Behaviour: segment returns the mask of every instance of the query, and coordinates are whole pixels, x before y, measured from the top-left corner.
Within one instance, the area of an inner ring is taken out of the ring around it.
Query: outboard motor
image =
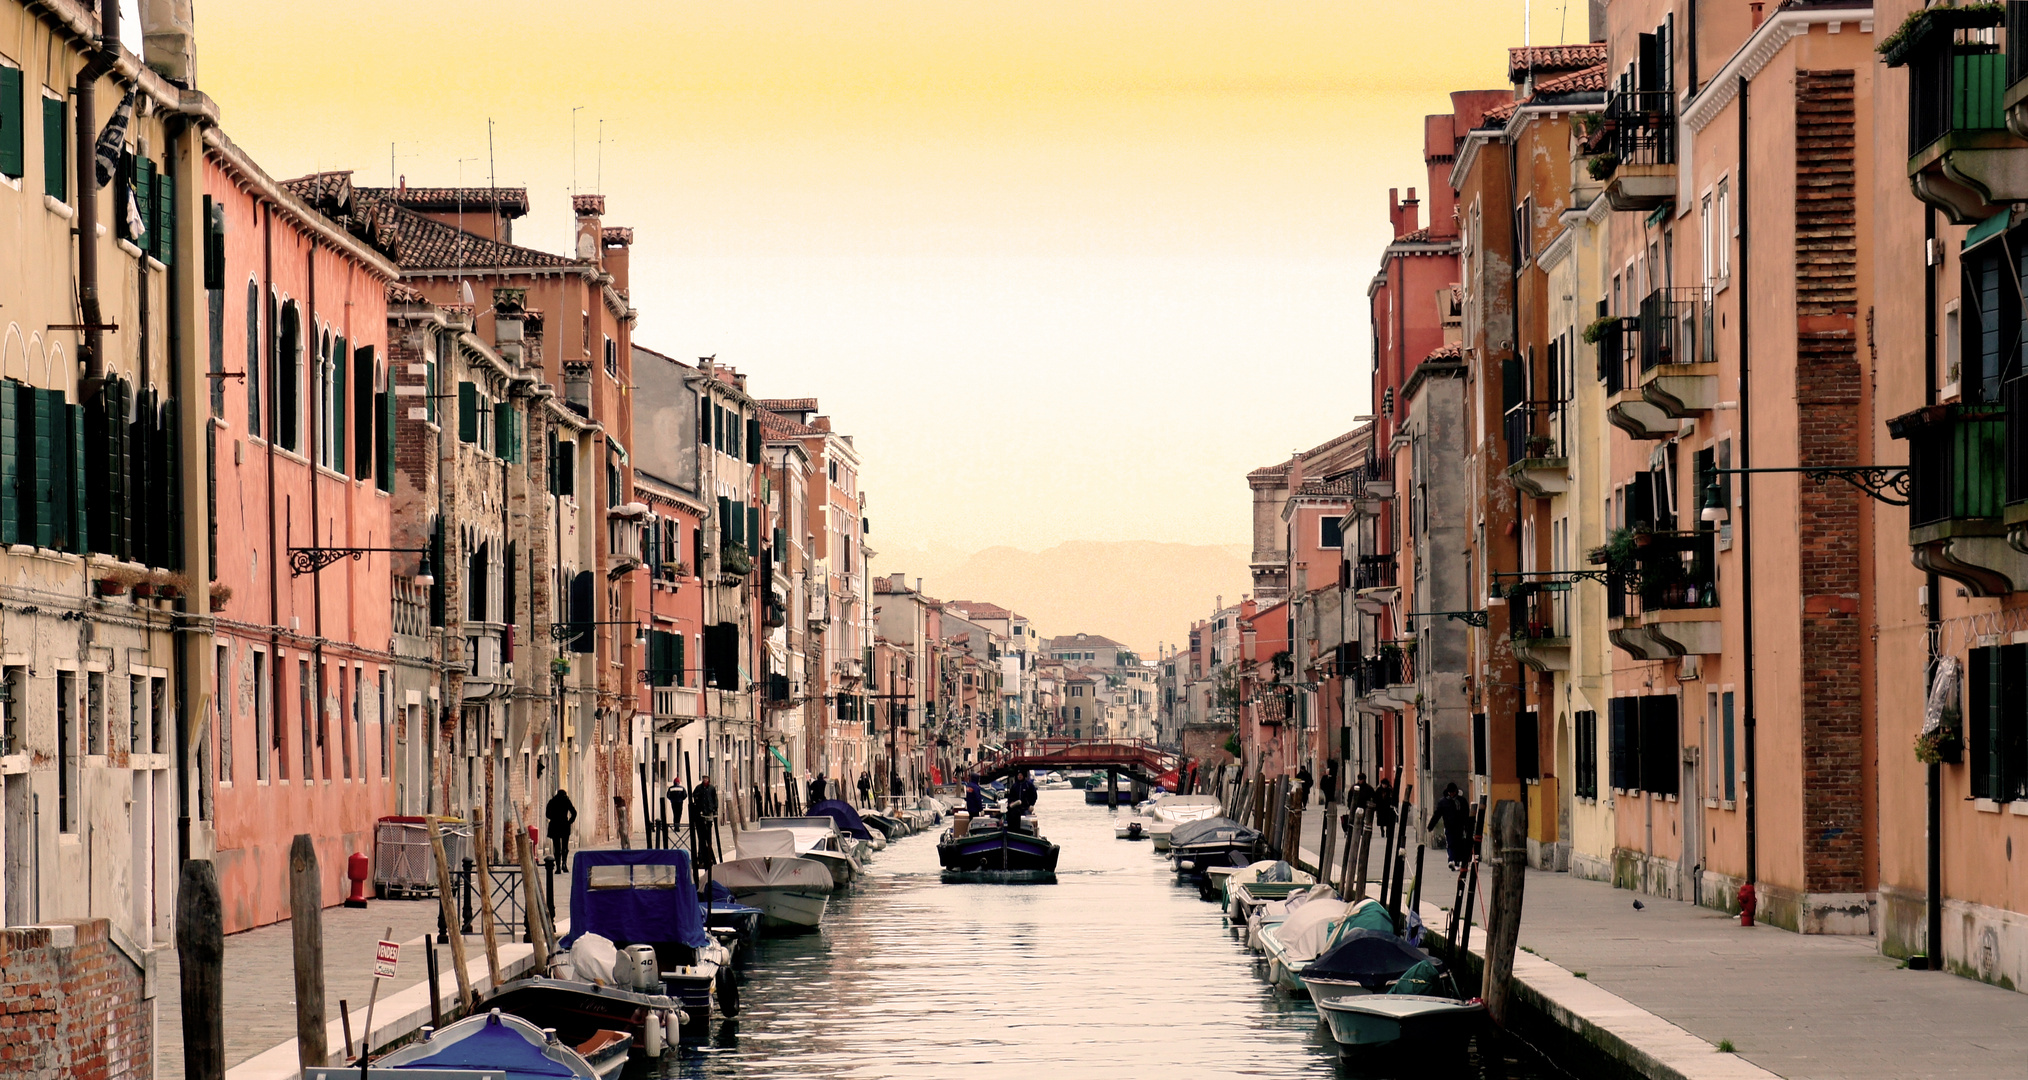
[[[662,983],[657,956],[653,946],[637,944],[626,947],[621,951],[615,974],[616,980],[627,989],[644,994],[660,993]]]

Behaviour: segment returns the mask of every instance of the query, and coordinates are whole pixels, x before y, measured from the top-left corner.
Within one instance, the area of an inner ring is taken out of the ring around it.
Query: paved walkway
[[[427,933],[433,940],[438,920],[438,903],[431,900],[374,900],[366,910],[331,907],[323,911],[327,1016],[337,1020],[341,998],[349,1003],[355,1036],[363,1030],[376,943],[392,925],[392,939],[403,943],[396,977],[380,987],[382,1001],[393,993],[428,980],[423,941]],[[224,961],[226,1064],[229,1069],[297,1036],[292,924],[286,921],[227,936]],[[175,951],[165,949],[159,958],[158,979],[157,1077],[181,1077],[183,1072],[179,971]],[[444,986],[455,987],[449,944],[437,946]],[[556,899],[558,917],[568,917],[568,879],[559,872]],[[466,936],[467,960],[484,957],[484,936],[477,934]],[[501,944],[520,939],[502,930],[497,937]],[[334,1040],[334,1056],[344,1048]]]
[[[1524,949],[1713,1045],[1729,1039],[1740,1057],[1788,1080],[1976,1080],[2028,1076],[2028,996],[1943,973],[1910,971],[1879,953],[1875,939],[1796,934],[1772,927],[1741,928],[1736,918],[1681,902],[1664,900],[1561,874],[1529,871],[1519,943]],[[1423,899],[1448,911],[1456,881],[1438,856],[1431,857]],[[1313,806],[1304,823],[1303,847],[1310,862],[1320,845],[1323,814]],[[1375,850],[1369,878],[1377,881],[1381,858]],[[1477,922],[1484,925],[1484,877]]]

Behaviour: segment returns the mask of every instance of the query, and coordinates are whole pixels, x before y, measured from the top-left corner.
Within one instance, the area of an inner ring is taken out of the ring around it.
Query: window
[[[0,755],[10,755],[23,752],[26,724],[28,713],[29,669],[23,666],[14,666],[0,669]]]
[[[1533,257],[1533,230],[1532,195],[1524,198],[1515,210],[1516,265],[1526,265]]]
[[[313,731],[316,715],[316,698],[314,674],[310,660],[302,657],[299,661],[299,697],[300,749],[302,760],[302,777],[307,783],[316,777],[315,762],[313,756],[314,749],[322,744],[321,733]]]
[[[268,682],[268,656],[263,652],[257,650],[250,653],[255,717],[256,780],[264,782],[270,778],[271,749],[274,739],[274,728],[270,711],[271,699]]]
[[[209,370],[214,377],[210,379],[210,399],[211,415],[219,420],[224,418],[226,379],[219,377],[224,371],[225,295],[224,289],[211,289],[206,292],[209,333],[208,357]]]
[[[149,717],[150,723],[150,753],[164,754],[173,752],[174,743],[168,731],[171,709],[169,698],[169,680],[162,676],[154,676],[149,679],[150,699]]]
[[[1616,789],[1662,795],[1676,795],[1680,786],[1678,710],[1676,697],[1672,695],[1615,698],[1610,701],[1612,786]]]
[[[1486,713],[1473,713],[1472,718],[1472,773],[1477,776],[1490,776],[1487,722]]]
[[[98,756],[106,754],[105,677],[104,672],[90,671],[86,677],[85,740],[87,756]]]
[[[385,669],[378,672],[378,693],[376,717],[379,725],[380,759],[379,777],[384,780],[388,778],[390,771],[391,745],[391,703],[389,676]]]
[[[1734,691],[1724,691],[1721,698],[1722,726],[1722,759],[1724,771],[1722,798],[1727,802],[1734,802],[1736,798],[1736,784],[1739,775],[1735,760],[1735,704]]]
[[[379,415],[374,388],[376,367],[374,349],[370,346],[364,346],[354,350],[350,358],[353,384],[352,400],[353,479],[364,482],[373,476],[375,455],[379,444],[380,432],[386,425]]]
[[[1515,760],[1517,778],[1524,780],[1540,780],[1539,728],[1538,715],[1535,711],[1520,711],[1515,716]]]
[[[603,355],[605,369],[608,375],[615,378],[619,376],[617,344],[614,339],[606,335],[603,339]]]
[[[25,157],[23,136],[25,123],[23,70],[17,67],[0,65],[0,174],[13,179],[22,178],[25,170]]]
[[[230,690],[232,685],[231,670],[231,649],[229,645],[217,645],[214,696],[217,707],[216,715],[218,747],[217,760],[217,778],[220,783],[229,784],[234,780],[232,726],[233,714]]]
[[[1713,199],[1712,214],[1717,225],[1713,238],[1713,253],[1715,257],[1716,280],[1722,283],[1729,281],[1729,254],[1730,250],[1729,211],[1729,178],[1719,180]]]
[[[1721,798],[1723,777],[1722,760],[1722,724],[1718,690],[1707,691],[1705,719],[1705,732],[1702,742],[1706,766],[1706,798],[1713,800]]]
[[[148,699],[147,678],[143,675],[131,675],[129,679],[126,749],[131,753],[149,753],[145,738],[148,728],[146,718]]]
[[[553,493],[560,497],[575,497],[575,488],[576,442],[571,440],[559,440],[556,445],[554,460],[555,476]]]
[[[276,444],[285,450],[296,451],[300,444],[299,400],[304,356],[299,312],[295,303],[290,301],[282,304],[279,337],[275,359],[276,401],[272,436]]]
[[[257,283],[250,279],[247,288],[245,317],[246,321],[246,381],[247,428],[251,435],[260,436],[263,430],[262,420],[263,404],[261,396],[262,380],[262,369],[260,349],[261,334],[260,323],[260,295]]]
[[[57,697],[58,813],[59,831],[63,833],[77,833],[77,795],[80,783],[77,738],[76,672],[59,670],[57,674]]]
[[[475,444],[479,441],[480,414],[480,397],[477,385],[469,381],[459,381],[458,386],[458,437],[461,442]]]
[[[470,551],[468,557],[468,575],[465,583],[467,598],[468,620],[486,622],[488,607],[487,602],[489,559],[487,544],[481,543]]]
[[[1573,745],[1574,796],[1581,798],[1594,799],[1598,798],[1597,731],[1596,711],[1583,709],[1574,715],[1575,734]]]
[[[1965,401],[1998,402],[2001,383],[2020,331],[2020,303],[2005,257],[2005,245],[1995,243],[1967,254],[1963,259],[1963,301],[1970,309],[1969,317],[1961,324],[1961,394]]]
[[[1320,519],[1320,547],[1328,549],[1338,549],[1343,548],[1342,519],[1330,516],[1326,516]]]
[[[42,102],[44,194],[60,201],[67,200],[67,147],[66,102],[61,96],[45,91]]]
[[[2011,645],[1971,650],[1967,674],[1968,704],[1966,715],[1972,795],[2002,802],[2028,798],[2028,645]]]

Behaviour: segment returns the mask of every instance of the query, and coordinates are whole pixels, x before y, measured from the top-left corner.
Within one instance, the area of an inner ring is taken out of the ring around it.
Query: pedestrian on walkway
[[[546,805],[545,813],[555,861],[559,868],[568,869],[568,853],[571,830],[578,815],[573,803],[566,790],[559,788]]]
[[[616,792],[612,797],[614,811],[615,829],[618,834],[621,850],[631,849],[630,834],[631,828],[625,797]]]
[[[1453,783],[1447,785],[1426,828],[1432,830],[1439,824],[1443,824],[1450,868],[1455,871],[1469,863],[1471,855],[1471,821],[1465,802],[1457,785]]]
[[[1383,772],[1380,782],[1373,795],[1375,819],[1378,827],[1383,830],[1391,829],[1397,822],[1397,798],[1392,781]]]
[[[1306,761],[1297,768],[1296,779],[1299,785],[1298,793],[1295,805],[1300,808],[1308,806],[1308,799],[1314,784],[1313,775]]]
[[[696,865],[706,869],[716,864],[715,847],[711,840],[719,812],[719,801],[717,792],[708,775],[700,778],[691,798],[693,822],[692,829],[692,852]]]
[[[862,770],[857,784],[859,795],[859,805],[863,807],[870,805],[871,776],[869,772]]]
[[[668,825],[672,835],[680,833],[685,803],[688,798],[689,793],[680,776],[675,776],[668,786],[665,797],[670,807],[670,816]]]
[[[825,795],[825,778],[820,774],[813,774],[808,781],[808,793],[809,805],[813,808],[818,804],[824,801]]]
[[[1327,764],[1325,771],[1323,787],[1323,798],[1327,808],[1337,803],[1340,777],[1340,763],[1335,759],[1330,759]]]
[[[905,792],[903,783],[899,771],[890,769],[890,797],[897,800],[902,798]]]

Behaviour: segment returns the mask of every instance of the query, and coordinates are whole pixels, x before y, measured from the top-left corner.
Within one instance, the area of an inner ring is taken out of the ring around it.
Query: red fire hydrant
[[[343,902],[343,907],[364,909],[368,906],[364,888],[369,875],[369,859],[364,853],[354,852],[349,857],[347,863],[347,877],[351,884],[350,894]]]
[[[1750,882],[1742,884],[1738,891],[1737,896],[1740,908],[1740,924],[1744,927],[1751,927],[1755,925],[1756,898],[1753,886]]]

